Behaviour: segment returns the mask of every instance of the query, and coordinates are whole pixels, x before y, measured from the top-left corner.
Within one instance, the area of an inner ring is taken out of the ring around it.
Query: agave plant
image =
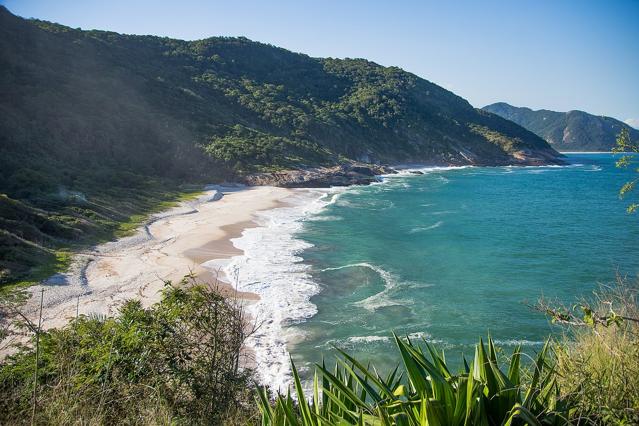
[[[443,354],[424,341],[424,345],[416,345],[408,337],[404,340],[394,336],[403,367],[402,373],[397,368],[384,378],[373,368],[363,365],[345,352],[338,349],[340,355],[333,371],[327,369],[324,363],[316,366],[311,396],[305,395],[298,371],[292,362],[295,399],[289,394],[279,395],[271,402],[267,389],[262,388],[257,392],[263,426],[376,425],[560,425],[569,424],[567,407],[559,398],[559,391],[549,353],[549,346],[547,342],[532,363],[528,381],[522,380],[521,352],[519,347],[515,349],[506,372],[500,368],[494,343],[490,337],[485,345],[482,339],[475,347],[474,360],[469,364],[464,358],[464,367],[459,374],[451,374]]]

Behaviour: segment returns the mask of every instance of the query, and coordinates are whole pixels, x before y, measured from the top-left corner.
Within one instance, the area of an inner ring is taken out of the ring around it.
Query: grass
[[[167,190],[164,182],[151,182],[136,188],[118,190],[114,193],[106,192],[97,196],[88,196],[86,201],[79,203],[70,202],[65,205],[43,203],[45,208],[37,208],[25,203],[13,201],[5,196],[2,200],[17,213],[11,213],[18,218],[22,217],[21,223],[25,230],[3,230],[0,236],[7,242],[3,245],[0,238],[0,269],[3,274],[0,278],[0,294],[35,284],[55,274],[68,270],[75,252],[87,249],[94,245],[133,234],[138,228],[148,221],[151,215],[172,208],[183,202],[195,199],[203,193],[200,186],[184,186]],[[37,235],[29,239],[21,237],[28,231]]]
[[[117,228],[114,233],[115,238],[120,238],[132,235],[135,231],[146,223],[151,217],[153,215],[177,206],[183,202],[195,200],[204,193],[204,191],[192,189],[184,192],[179,192],[172,196],[167,200],[159,201],[154,205],[141,214],[135,214],[130,216],[125,220],[119,223]]]
[[[54,274],[67,271],[72,261],[73,253],[68,250],[56,250],[51,252],[53,255],[48,260],[41,263],[32,269],[27,279],[14,281],[0,286],[0,298],[5,295],[36,284],[50,277]]]
[[[621,279],[615,286],[603,287],[594,294],[593,300],[581,302],[580,306],[588,306],[587,311],[592,313],[590,317],[599,318],[622,317],[626,320],[606,325],[608,321],[596,321],[594,325],[585,326],[576,321],[567,330],[565,337],[557,346],[557,362],[558,382],[566,396],[574,401],[578,417],[586,418],[596,424],[626,425],[639,423],[639,307],[637,303],[639,290],[639,283],[630,284]]]

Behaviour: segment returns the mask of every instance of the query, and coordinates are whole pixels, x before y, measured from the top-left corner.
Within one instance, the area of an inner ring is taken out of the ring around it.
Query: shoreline
[[[287,325],[305,320],[316,313],[316,308],[309,299],[319,292],[319,286],[310,278],[310,267],[298,256],[309,244],[293,237],[304,220],[336,201],[342,192],[358,184],[337,187],[289,188],[270,186],[212,186],[199,198],[153,216],[131,236],[97,246],[89,253],[78,253],[69,273],[52,276],[44,284],[29,287],[30,298],[22,309],[30,320],[37,319],[40,290],[44,289],[43,329],[59,328],[78,314],[97,314],[114,316],[125,300],[137,299],[145,308],[159,301],[165,279],[178,284],[186,275],[193,274],[199,283],[215,286],[222,295],[240,300],[249,316],[260,328],[245,346],[260,369],[257,373],[263,383],[269,383],[276,389],[286,389],[291,374],[287,344],[298,340],[299,336],[290,335]],[[394,166],[391,173],[365,175],[369,180],[365,184],[374,183],[392,175],[421,174],[427,170],[467,168],[473,166],[429,166],[407,164]],[[0,342],[0,359],[8,354],[5,342]],[[214,197],[216,191],[225,194],[220,200]]]
[[[65,325],[73,317],[84,314],[115,315],[125,300],[138,299],[146,308],[160,300],[165,281],[179,283],[186,275],[193,274],[199,282],[208,285],[215,285],[223,296],[233,296],[246,301],[259,300],[257,294],[236,290],[219,272],[203,266],[205,262],[215,259],[229,259],[243,253],[233,245],[232,239],[240,237],[245,230],[259,225],[255,221],[255,214],[260,211],[274,209],[286,205],[285,199],[294,194],[294,190],[267,186],[253,187],[234,187],[214,186],[195,201],[185,202],[169,210],[153,216],[131,236],[96,246],[93,250],[76,254],[69,272],[54,275],[42,283],[27,288],[28,299],[21,309],[26,317],[37,322],[41,290],[45,290],[42,314],[43,329],[58,328]],[[15,351],[11,345],[23,340],[25,336],[15,336],[11,340],[0,342],[0,358]],[[224,194],[221,199],[214,196],[217,192]]]
[[[614,154],[614,152],[610,151],[557,151],[561,154]]]
[[[317,313],[317,308],[310,299],[320,292],[320,286],[311,276],[311,265],[304,263],[300,254],[313,245],[297,237],[297,233],[303,229],[305,221],[336,201],[340,194],[350,187],[331,188],[297,189],[285,200],[287,205],[257,212],[255,218],[256,226],[244,229],[240,237],[231,239],[232,244],[242,253],[228,259],[207,261],[205,266],[221,269],[239,291],[257,294],[260,298],[243,306],[257,328],[246,342],[246,347],[253,357],[258,381],[263,384],[267,384],[275,391],[286,391],[292,379],[288,347],[300,338],[289,325],[305,321]]]

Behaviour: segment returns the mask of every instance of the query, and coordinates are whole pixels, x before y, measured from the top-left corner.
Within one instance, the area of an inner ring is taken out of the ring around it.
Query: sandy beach
[[[91,314],[114,315],[125,300],[137,299],[146,307],[158,301],[165,281],[179,282],[186,274],[194,274],[200,282],[215,283],[218,279],[218,273],[202,266],[205,261],[228,258],[241,253],[230,240],[241,235],[243,230],[257,225],[252,221],[256,212],[284,205],[283,200],[292,194],[293,190],[264,186],[260,187],[218,187],[207,191],[195,201],[186,202],[177,207],[152,218],[147,225],[140,228],[135,235],[102,245],[89,252],[78,254],[70,271],[54,276],[44,283],[27,289],[32,296],[22,310],[28,318],[37,322],[41,290],[44,289],[43,328],[59,327],[78,314]],[[258,299],[257,295],[250,293],[238,293],[239,297],[246,299]],[[229,284],[223,283],[219,289],[230,293],[235,291]],[[223,197],[215,201],[210,201],[217,191],[223,193]],[[2,349],[7,350],[5,341]]]

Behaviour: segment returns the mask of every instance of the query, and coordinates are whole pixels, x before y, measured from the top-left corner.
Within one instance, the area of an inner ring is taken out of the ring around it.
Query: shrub
[[[231,418],[240,419],[251,415],[250,390],[251,371],[240,369],[240,352],[247,330],[242,311],[237,305],[203,286],[177,287],[166,285],[162,301],[146,310],[137,301],[128,301],[121,309],[117,317],[79,316],[63,328],[40,333],[35,424],[171,424],[184,422],[190,424],[222,424]],[[33,407],[35,351],[31,346],[0,363],[0,424],[29,424]]]
[[[602,287],[591,300],[579,303],[575,308],[584,313],[578,316],[572,314],[571,310],[564,310],[562,322],[569,327],[563,340],[556,345],[558,382],[565,398],[569,398],[576,408],[576,418],[588,418],[591,424],[639,424],[639,308],[637,304],[638,286],[620,280],[614,287]]]

